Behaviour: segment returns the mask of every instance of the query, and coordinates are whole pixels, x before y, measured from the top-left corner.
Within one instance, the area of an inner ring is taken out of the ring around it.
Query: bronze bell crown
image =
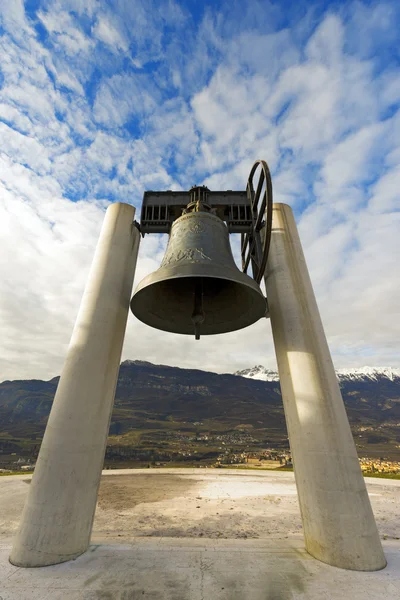
[[[238,269],[234,261],[229,241],[229,233],[224,221],[214,214],[212,208],[207,202],[207,188],[196,186],[190,190],[190,201],[182,215],[174,221],[170,229],[169,240],[165,255],[159,269],[142,280],[138,286],[131,300],[131,310],[138,319],[147,324],[158,329],[170,332],[193,335],[198,339],[203,335],[231,332],[251,325],[266,314],[266,301],[256,281]]]

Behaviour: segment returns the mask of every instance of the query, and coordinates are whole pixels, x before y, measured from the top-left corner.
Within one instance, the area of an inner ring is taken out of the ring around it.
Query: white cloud
[[[93,34],[95,37],[111,47],[117,50],[127,51],[129,47],[129,44],[124,33],[117,28],[112,23],[106,16],[103,15],[98,18],[93,30]]]
[[[149,114],[155,110],[158,92],[146,75],[138,74],[131,74],[129,75],[115,75],[101,84],[97,93],[94,108],[94,116],[97,122],[108,128],[118,127],[127,122],[131,117],[135,116],[143,121]]]
[[[38,16],[50,35],[55,46],[60,46],[65,52],[67,56],[75,56],[78,54],[86,54],[92,50],[95,42],[86,35],[78,28],[76,19],[74,19],[69,11],[52,9],[50,12],[39,12]]]
[[[57,195],[60,191],[54,181],[47,179],[8,161],[0,163],[1,197],[1,245],[0,278],[1,282],[0,309],[2,328],[1,358],[6,362],[2,367],[2,377],[34,376],[35,369],[39,376],[50,376],[62,367],[62,355],[68,343],[83,287],[93,253],[103,214],[101,207],[89,202],[73,204]]]
[[[374,175],[372,160],[377,151],[381,146],[381,138],[387,130],[386,124],[374,124],[359,130],[355,133],[349,136],[335,146],[326,157],[324,164],[321,170],[321,177],[324,181],[322,191],[319,186],[316,186],[318,195],[332,197],[338,196],[343,189],[352,185],[360,185]],[[344,201],[346,207],[354,210],[358,207],[352,202],[350,206],[346,199],[340,199],[339,202]]]
[[[83,95],[84,91],[83,87],[76,77],[74,77],[72,73],[68,72],[69,71],[59,72],[55,71],[57,79],[57,83],[62,86],[64,86],[70,90],[74,91],[78,94]]]
[[[370,58],[371,56],[379,60],[388,58],[385,55],[387,51],[397,40],[397,28],[394,24],[396,23],[398,6],[394,3],[382,1],[370,4],[358,0],[349,4],[346,8],[351,17],[349,21],[347,29],[346,42],[348,49],[356,53],[361,58]]]
[[[341,19],[335,15],[331,14],[326,17],[310,39],[306,47],[305,52],[306,56],[312,61],[334,69],[341,63],[343,54],[344,28]]]
[[[387,212],[399,210],[400,206],[400,163],[398,166],[390,170],[381,177],[373,189],[373,194],[368,207],[375,212]]]
[[[9,156],[34,169],[38,172],[44,173],[49,169],[50,163],[47,150],[34,138],[24,135],[0,122],[0,134],[3,145],[3,152]]]
[[[29,28],[25,13],[23,0],[16,0],[12,2],[3,2],[0,6],[0,14],[4,28],[11,33],[13,37],[23,43],[24,32]]]

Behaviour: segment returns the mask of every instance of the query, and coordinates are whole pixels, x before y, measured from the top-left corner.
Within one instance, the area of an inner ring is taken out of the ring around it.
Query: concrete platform
[[[0,477],[0,597],[4,600],[146,600],[284,600],[301,599],[336,600],[400,600],[400,564],[399,515],[400,481],[367,479],[367,483],[389,565],[383,571],[363,573],[337,569],[316,561],[304,551],[293,473],[284,473],[204,469],[154,470],[104,472],[91,548],[87,553],[69,563],[36,569],[22,569],[11,565],[8,561],[12,538],[29,484],[29,476]]]

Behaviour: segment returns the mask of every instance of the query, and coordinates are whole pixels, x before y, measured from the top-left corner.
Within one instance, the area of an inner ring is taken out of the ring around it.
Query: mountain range
[[[336,372],[337,377],[340,383],[348,381],[356,381],[365,382],[369,380],[378,382],[387,379],[394,381],[400,379],[400,368],[384,367],[374,367],[364,366],[366,367],[351,369],[337,369]],[[251,368],[235,372],[235,375],[255,379],[266,381],[279,381],[279,376],[278,371],[268,369],[260,365]]]
[[[243,448],[254,450],[267,447],[288,447],[287,436],[278,373],[260,366],[230,374],[220,374],[191,369],[184,369],[135,360],[121,363],[107,451],[110,460],[146,460],[147,456],[156,455],[167,460],[180,460],[186,457],[214,457],[224,446],[236,450]],[[361,369],[341,370],[337,373],[348,416],[360,456],[383,456],[398,460],[400,456],[400,369],[366,367]],[[33,380],[6,381],[0,384],[0,463],[9,463],[14,456],[34,457],[37,453],[59,379],[55,377],[49,381]]]

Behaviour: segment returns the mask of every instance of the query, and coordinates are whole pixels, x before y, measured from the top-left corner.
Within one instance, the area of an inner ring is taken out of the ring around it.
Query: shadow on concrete
[[[130,474],[112,475],[101,478],[98,500],[98,508],[110,510],[124,510],[132,508],[141,503],[152,503],[167,500],[186,495],[190,490],[198,485],[197,481],[187,476],[183,477],[176,475],[158,473],[156,478],[150,474],[134,473]]]

